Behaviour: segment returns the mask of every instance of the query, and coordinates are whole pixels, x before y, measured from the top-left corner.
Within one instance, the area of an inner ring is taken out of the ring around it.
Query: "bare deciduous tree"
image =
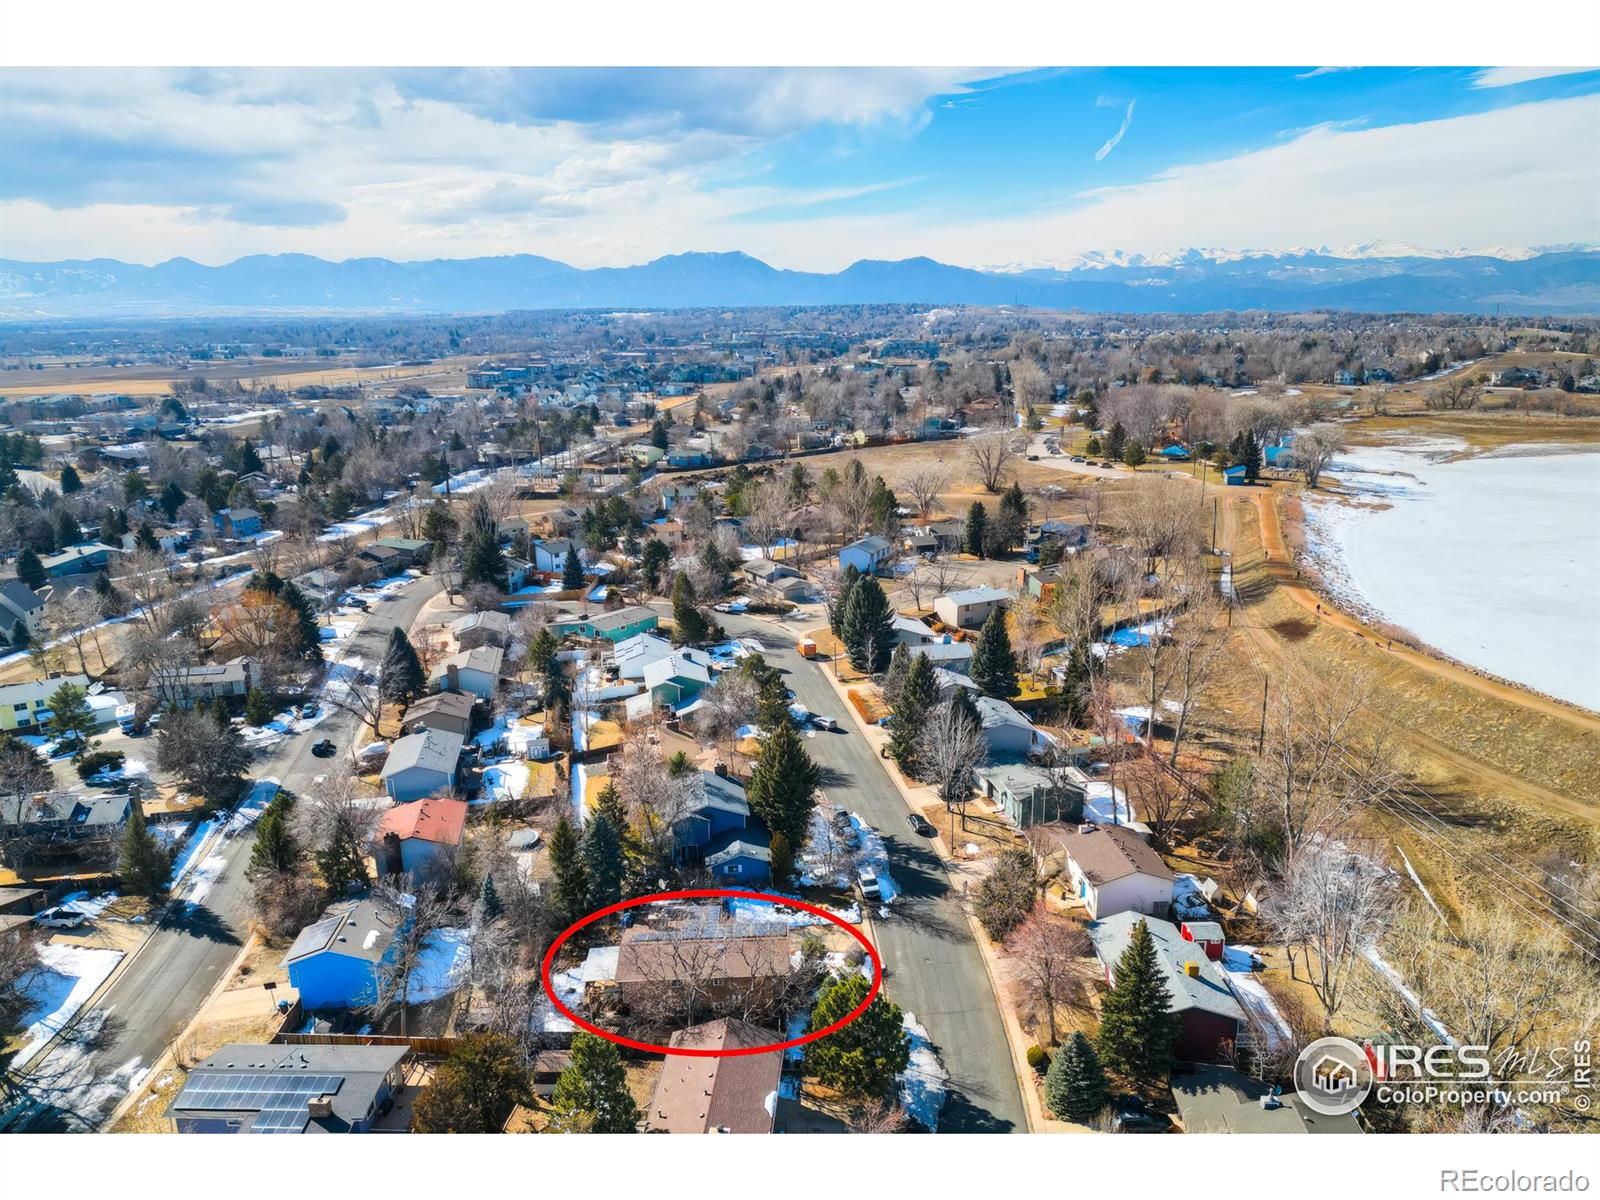
[[[1307,487],[1314,489],[1319,486],[1321,475],[1335,456],[1346,448],[1344,432],[1339,426],[1328,424],[1318,424],[1297,436],[1293,445],[1293,460],[1303,473]]]
[[[941,466],[929,466],[918,470],[900,480],[900,485],[917,504],[920,518],[925,521],[929,518],[944,491],[949,487],[950,477],[948,470]]]
[[[1058,1044],[1057,1006],[1069,1000],[1075,986],[1084,976],[1084,960],[1090,951],[1088,938],[1081,924],[1051,915],[1041,906],[1006,940],[1006,949],[1018,967],[1025,998],[1045,1014],[1050,1044]]]
[[[1017,437],[1012,431],[996,430],[971,437],[966,443],[967,454],[978,482],[991,494],[998,494],[1001,490],[1008,467],[1017,454]]]
[[[934,709],[922,731],[919,747],[919,761],[928,774],[947,810],[953,814],[959,810],[964,829],[967,804],[971,796],[973,771],[988,761],[988,749],[980,725],[947,700]]]

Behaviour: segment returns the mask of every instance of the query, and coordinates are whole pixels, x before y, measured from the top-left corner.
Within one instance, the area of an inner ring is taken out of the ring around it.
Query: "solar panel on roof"
[[[239,1111],[268,1111],[303,1110],[306,1102],[313,1097],[336,1094],[343,1083],[343,1076],[301,1074],[284,1071],[272,1072],[237,1072],[202,1071],[191,1074],[178,1100],[177,1107],[200,1110]]]

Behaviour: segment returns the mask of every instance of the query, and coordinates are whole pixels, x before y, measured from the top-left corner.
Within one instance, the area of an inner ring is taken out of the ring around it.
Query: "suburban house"
[[[131,814],[131,798],[125,793],[92,792],[51,792],[27,796],[0,797],[0,826],[8,829],[8,836],[0,846],[0,856],[9,863],[29,849],[44,845],[54,849],[80,842],[103,841],[116,838]]]
[[[585,553],[570,540],[565,538],[533,541],[531,548],[533,568],[540,572],[559,575],[563,572],[568,554],[577,552],[581,561]]]
[[[647,539],[659,541],[674,550],[681,548],[684,541],[684,528],[680,521],[670,518],[660,518],[647,525],[644,532]]]
[[[1059,586],[1059,573],[1055,567],[1029,568],[1024,566],[1017,571],[1017,589],[1031,597],[1046,603],[1052,601]]]
[[[488,700],[493,697],[500,680],[505,651],[498,646],[484,645],[472,649],[462,650],[440,661],[431,671],[429,681],[431,690],[460,690],[469,692],[481,699]]]
[[[396,548],[375,543],[364,548],[355,556],[353,563],[358,577],[365,583],[397,576],[404,570],[408,556]]]
[[[98,725],[103,727],[114,723],[119,718],[118,707],[127,701],[123,693],[91,681],[87,675],[73,674],[15,684],[0,686],[0,730],[28,730],[43,724],[52,716],[48,701],[60,687],[68,684],[83,689],[87,694],[86,699]]]
[[[989,587],[976,587],[945,593],[934,600],[934,612],[945,625],[956,628],[973,629],[980,628],[994,611],[1004,606],[1011,598],[1011,594],[1005,590]]]
[[[435,730],[458,735],[464,739],[471,730],[472,711],[477,701],[474,696],[461,692],[442,691],[424,696],[410,705],[405,711],[405,727],[408,732]]]
[[[83,543],[62,549],[58,554],[40,556],[41,564],[47,575],[53,578],[63,578],[78,575],[86,575],[106,571],[109,567],[109,556],[113,551],[112,547],[99,543]]]
[[[255,661],[245,657],[240,657],[223,664],[211,664],[183,667],[160,668],[151,675],[150,686],[163,705],[175,704],[187,710],[203,698],[209,702],[245,697],[257,674]]]
[[[675,651],[670,640],[645,632],[625,638],[617,642],[612,652],[612,662],[620,679],[643,680],[646,663],[671,655]],[[697,657],[709,666],[709,658],[702,653],[686,647],[682,653]]]
[[[759,557],[743,563],[741,572],[752,586],[771,592],[782,581],[802,578],[801,573],[793,568],[764,557]]]
[[[228,1044],[190,1070],[177,1097],[165,1112],[181,1134],[232,1133],[276,1134],[295,1133],[368,1133],[390,1106],[387,1102],[405,1086],[405,1064],[411,1052],[408,1046]]]
[[[964,674],[969,673],[975,647],[973,642],[938,641],[908,647],[908,652],[914,657],[919,654],[927,657],[932,667]]]
[[[402,803],[453,790],[457,775],[457,763],[465,741],[461,735],[436,729],[429,729],[400,738],[393,743],[381,774],[382,785],[393,801]]]
[[[25,631],[30,641],[39,637],[45,604],[43,599],[24,583],[16,579],[0,580],[0,634],[12,635],[12,642],[16,641],[14,634],[19,625]]]
[[[889,540],[877,535],[870,535],[844,547],[838,552],[838,561],[841,571],[853,565],[862,575],[872,575],[891,555],[893,547]]]
[[[710,670],[703,657],[680,650],[645,664],[642,682],[654,703],[675,706],[700,694],[710,683]]]
[[[151,536],[160,550],[170,553],[178,553],[189,546],[191,538],[190,531],[170,528],[151,529]],[[139,532],[129,531],[121,536],[121,550],[126,553],[135,553],[139,548]]]
[[[648,1132],[705,1134],[709,1133],[764,1134],[773,1132],[783,1057],[782,1050],[733,1055],[691,1056],[669,1052],[684,1049],[723,1051],[746,1050],[775,1045],[784,1040],[781,1034],[741,1020],[723,1019],[674,1032],[646,1119]]]
[[[981,722],[983,735],[993,760],[1021,758],[1034,748],[1040,735],[1029,719],[1005,701],[981,696],[974,701]]]
[[[668,512],[681,505],[693,504],[699,493],[699,487],[693,484],[677,484],[669,483],[661,489],[661,507]],[[679,540],[681,543],[681,525],[679,525]]]
[[[744,787],[719,769],[715,772],[701,771],[701,796],[687,806],[687,812],[674,823],[674,856],[679,865],[700,863],[716,876],[742,883],[765,882],[770,878],[770,836],[760,822],[752,818]]]
[[[504,559],[507,572],[507,587],[509,591],[514,592],[518,591],[525,586],[533,569],[533,563],[507,554]]]
[[[572,635],[621,643],[658,628],[660,618],[652,609],[642,606],[627,606],[618,609],[562,616],[551,622],[550,629],[558,636]]]
[[[1229,1044],[1235,1044],[1246,1017],[1217,965],[1196,944],[1184,940],[1172,922],[1124,911],[1092,922],[1086,927],[1108,984],[1115,984],[1115,966],[1130,943],[1134,926],[1141,921],[1147,925],[1155,946],[1157,961],[1171,997],[1169,1010],[1177,1015],[1181,1024],[1176,1053],[1180,1061],[1202,1062],[1215,1061]]]
[[[1127,912],[1159,917],[1168,913],[1173,893],[1174,874],[1139,833],[1125,826],[1059,824],[1037,832],[1033,843],[1045,871],[1054,867],[1068,883],[1071,895],[1084,905],[1092,920]]]
[[[258,534],[262,531],[261,515],[253,509],[241,508],[223,508],[213,515],[213,523],[219,536],[231,539],[242,539]]]
[[[1278,1087],[1243,1074],[1231,1066],[1198,1066],[1171,1079],[1172,1092],[1184,1131],[1189,1134],[1362,1134],[1362,1129],[1353,1112],[1330,1116],[1309,1108],[1294,1091],[1285,1093]]]
[[[376,540],[373,544],[397,551],[402,555],[403,566],[412,567],[425,565],[431,557],[433,544],[427,540],[395,537],[384,537]]]
[[[408,916],[373,899],[363,898],[334,905],[317,921],[302,929],[284,957],[291,986],[297,990],[302,1006],[308,1010],[361,1008],[376,1003],[379,994],[380,970],[396,949],[395,940]]]
[[[498,647],[503,649],[509,647],[511,639],[511,624],[509,615],[498,611],[491,610],[471,613],[459,618],[449,626],[459,650],[467,650],[486,645]]]
[[[1004,761],[976,768],[972,773],[979,793],[1001,809],[1013,826],[1023,829],[1042,823],[1061,821],[1081,812],[1086,792],[1068,770],[1054,769],[1027,762]]]
[[[375,860],[380,871],[388,875],[409,874],[420,877],[427,875],[448,851],[461,845],[469,805],[463,800],[439,797],[431,797],[396,805],[384,813],[375,833]]]
[[[690,982],[709,999],[729,995],[757,980],[785,977],[793,971],[786,929],[773,923],[727,922],[692,928],[666,930],[637,926],[624,930],[617,953],[615,972],[613,982],[624,1005],[635,1003],[660,987],[674,988]]]

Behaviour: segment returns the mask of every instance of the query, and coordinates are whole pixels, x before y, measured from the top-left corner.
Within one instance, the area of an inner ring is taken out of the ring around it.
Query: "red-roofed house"
[[[439,855],[461,844],[469,805],[463,800],[435,797],[397,805],[386,811],[376,831],[376,857],[380,870],[386,874],[426,875]]]

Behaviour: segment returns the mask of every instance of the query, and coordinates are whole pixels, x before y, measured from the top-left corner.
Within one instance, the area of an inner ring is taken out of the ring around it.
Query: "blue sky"
[[[920,255],[972,266],[1061,265],[1102,250],[1156,255],[1194,246],[1240,251],[1390,242],[1443,251],[1600,242],[1600,71],[1465,68],[1339,69],[1303,67],[1234,69],[670,69],[32,70],[8,72],[0,93],[0,256],[33,260],[104,256],[151,262],[179,255],[214,263],[249,253],[299,251],[335,258],[374,255],[403,259],[531,252],[586,266],[626,264],[685,250],[744,250],[781,267],[836,270],[859,258]]]

